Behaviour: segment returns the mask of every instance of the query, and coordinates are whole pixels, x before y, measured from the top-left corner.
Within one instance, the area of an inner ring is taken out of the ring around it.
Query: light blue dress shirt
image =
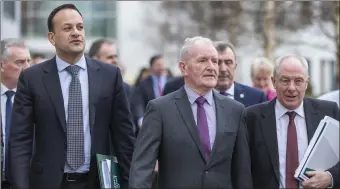
[[[216,115],[215,102],[213,96],[213,92],[212,90],[205,95],[204,96],[207,101],[204,105],[204,108],[206,113],[208,124],[209,133],[210,145],[211,149],[213,147],[216,135]],[[184,88],[187,94],[189,102],[190,102],[196,125],[197,125],[197,105],[195,101],[199,97],[201,96],[196,93],[196,92],[192,90],[189,86],[185,85]]]
[[[84,149],[85,161],[83,165],[77,170],[72,170],[66,160],[65,166],[64,173],[83,173],[89,171],[91,154],[91,136],[90,132],[89,109],[89,97],[88,76],[86,60],[83,55],[75,65],[81,67],[79,74],[79,78],[81,86],[82,96],[83,111],[84,135]],[[71,75],[65,68],[70,65],[70,64],[62,60],[56,55],[56,60],[57,66],[62,92],[64,103],[65,117],[67,122],[68,112],[68,104],[69,86],[73,77]]]
[[[162,76],[158,77],[154,75],[152,75],[153,87],[155,98],[159,97],[163,94],[158,93],[160,92],[159,89],[159,83],[160,85],[160,86],[163,92],[163,90],[167,80],[167,77],[166,76]]]

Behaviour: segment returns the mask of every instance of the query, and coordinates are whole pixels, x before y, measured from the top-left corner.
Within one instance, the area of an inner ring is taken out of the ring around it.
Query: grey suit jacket
[[[151,188],[152,180],[152,174],[157,158],[159,162],[158,188],[239,188],[251,188],[252,185],[250,161],[246,129],[243,114],[244,107],[242,104],[216,93],[214,95],[217,119],[216,126],[216,136],[215,143],[213,147],[210,160],[206,162],[200,147],[200,140],[190,104],[186,93],[183,87],[178,91],[150,101],[147,107],[147,111],[144,117],[142,128],[138,136],[132,162],[130,171],[129,184],[130,188]]]

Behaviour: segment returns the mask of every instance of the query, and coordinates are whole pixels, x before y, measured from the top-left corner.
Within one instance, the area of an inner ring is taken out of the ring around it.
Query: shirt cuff
[[[332,174],[328,171],[325,172],[328,173],[330,175],[331,179],[331,184],[326,188],[333,188],[333,186],[334,182],[332,181],[334,181],[333,178]]]

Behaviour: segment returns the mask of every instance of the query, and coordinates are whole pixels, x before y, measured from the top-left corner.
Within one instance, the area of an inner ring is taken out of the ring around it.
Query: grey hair
[[[305,68],[306,74],[308,77],[308,62],[304,57],[293,54],[289,55],[282,56],[276,59],[274,67],[274,72],[273,74],[275,78],[277,76],[281,65],[283,61],[288,59],[290,58],[294,58],[298,59],[302,66]]]
[[[209,44],[213,45],[213,43],[211,39],[202,37],[200,36],[195,36],[197,37],[187,38],[186,38],[183,45],[180,50],[180,57],[179,55],[180,60],[183,60],[184,58],[192,47],[193,46],[197,44],[206,43],[204,44]]]
[[[9,48],[12,47],[28,48],[27,44],[23,40],[14,38],[10,38],[2,40],[1,39],[0,50],[0,60],[6,60],[10,54]]]
[[[220,41],[216,41],[215,43],[214,41],[214,45],[217,51],[219,52],[223,52],[227,50],[227,49],[231,49],[231,50],[233,53],[235,57],[235,61],[236,59],[236,55],[235,48],[233,44],[229,42]]]

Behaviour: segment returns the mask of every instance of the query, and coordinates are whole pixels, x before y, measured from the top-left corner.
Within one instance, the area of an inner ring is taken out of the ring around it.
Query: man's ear
[[[53,46],[55,46],[55,34],[52,32],[48,32],[48,39]]]
[[[187,67],[186,63],[185,63],[182,61],[180,61],[178,65],[182,75],[184,75],[182,76],[186,75],[186,65]]]
[[[276,89],[275,81],[276,83],[276,81],[274,76],[271,76],[271,79],[273,87]]]

